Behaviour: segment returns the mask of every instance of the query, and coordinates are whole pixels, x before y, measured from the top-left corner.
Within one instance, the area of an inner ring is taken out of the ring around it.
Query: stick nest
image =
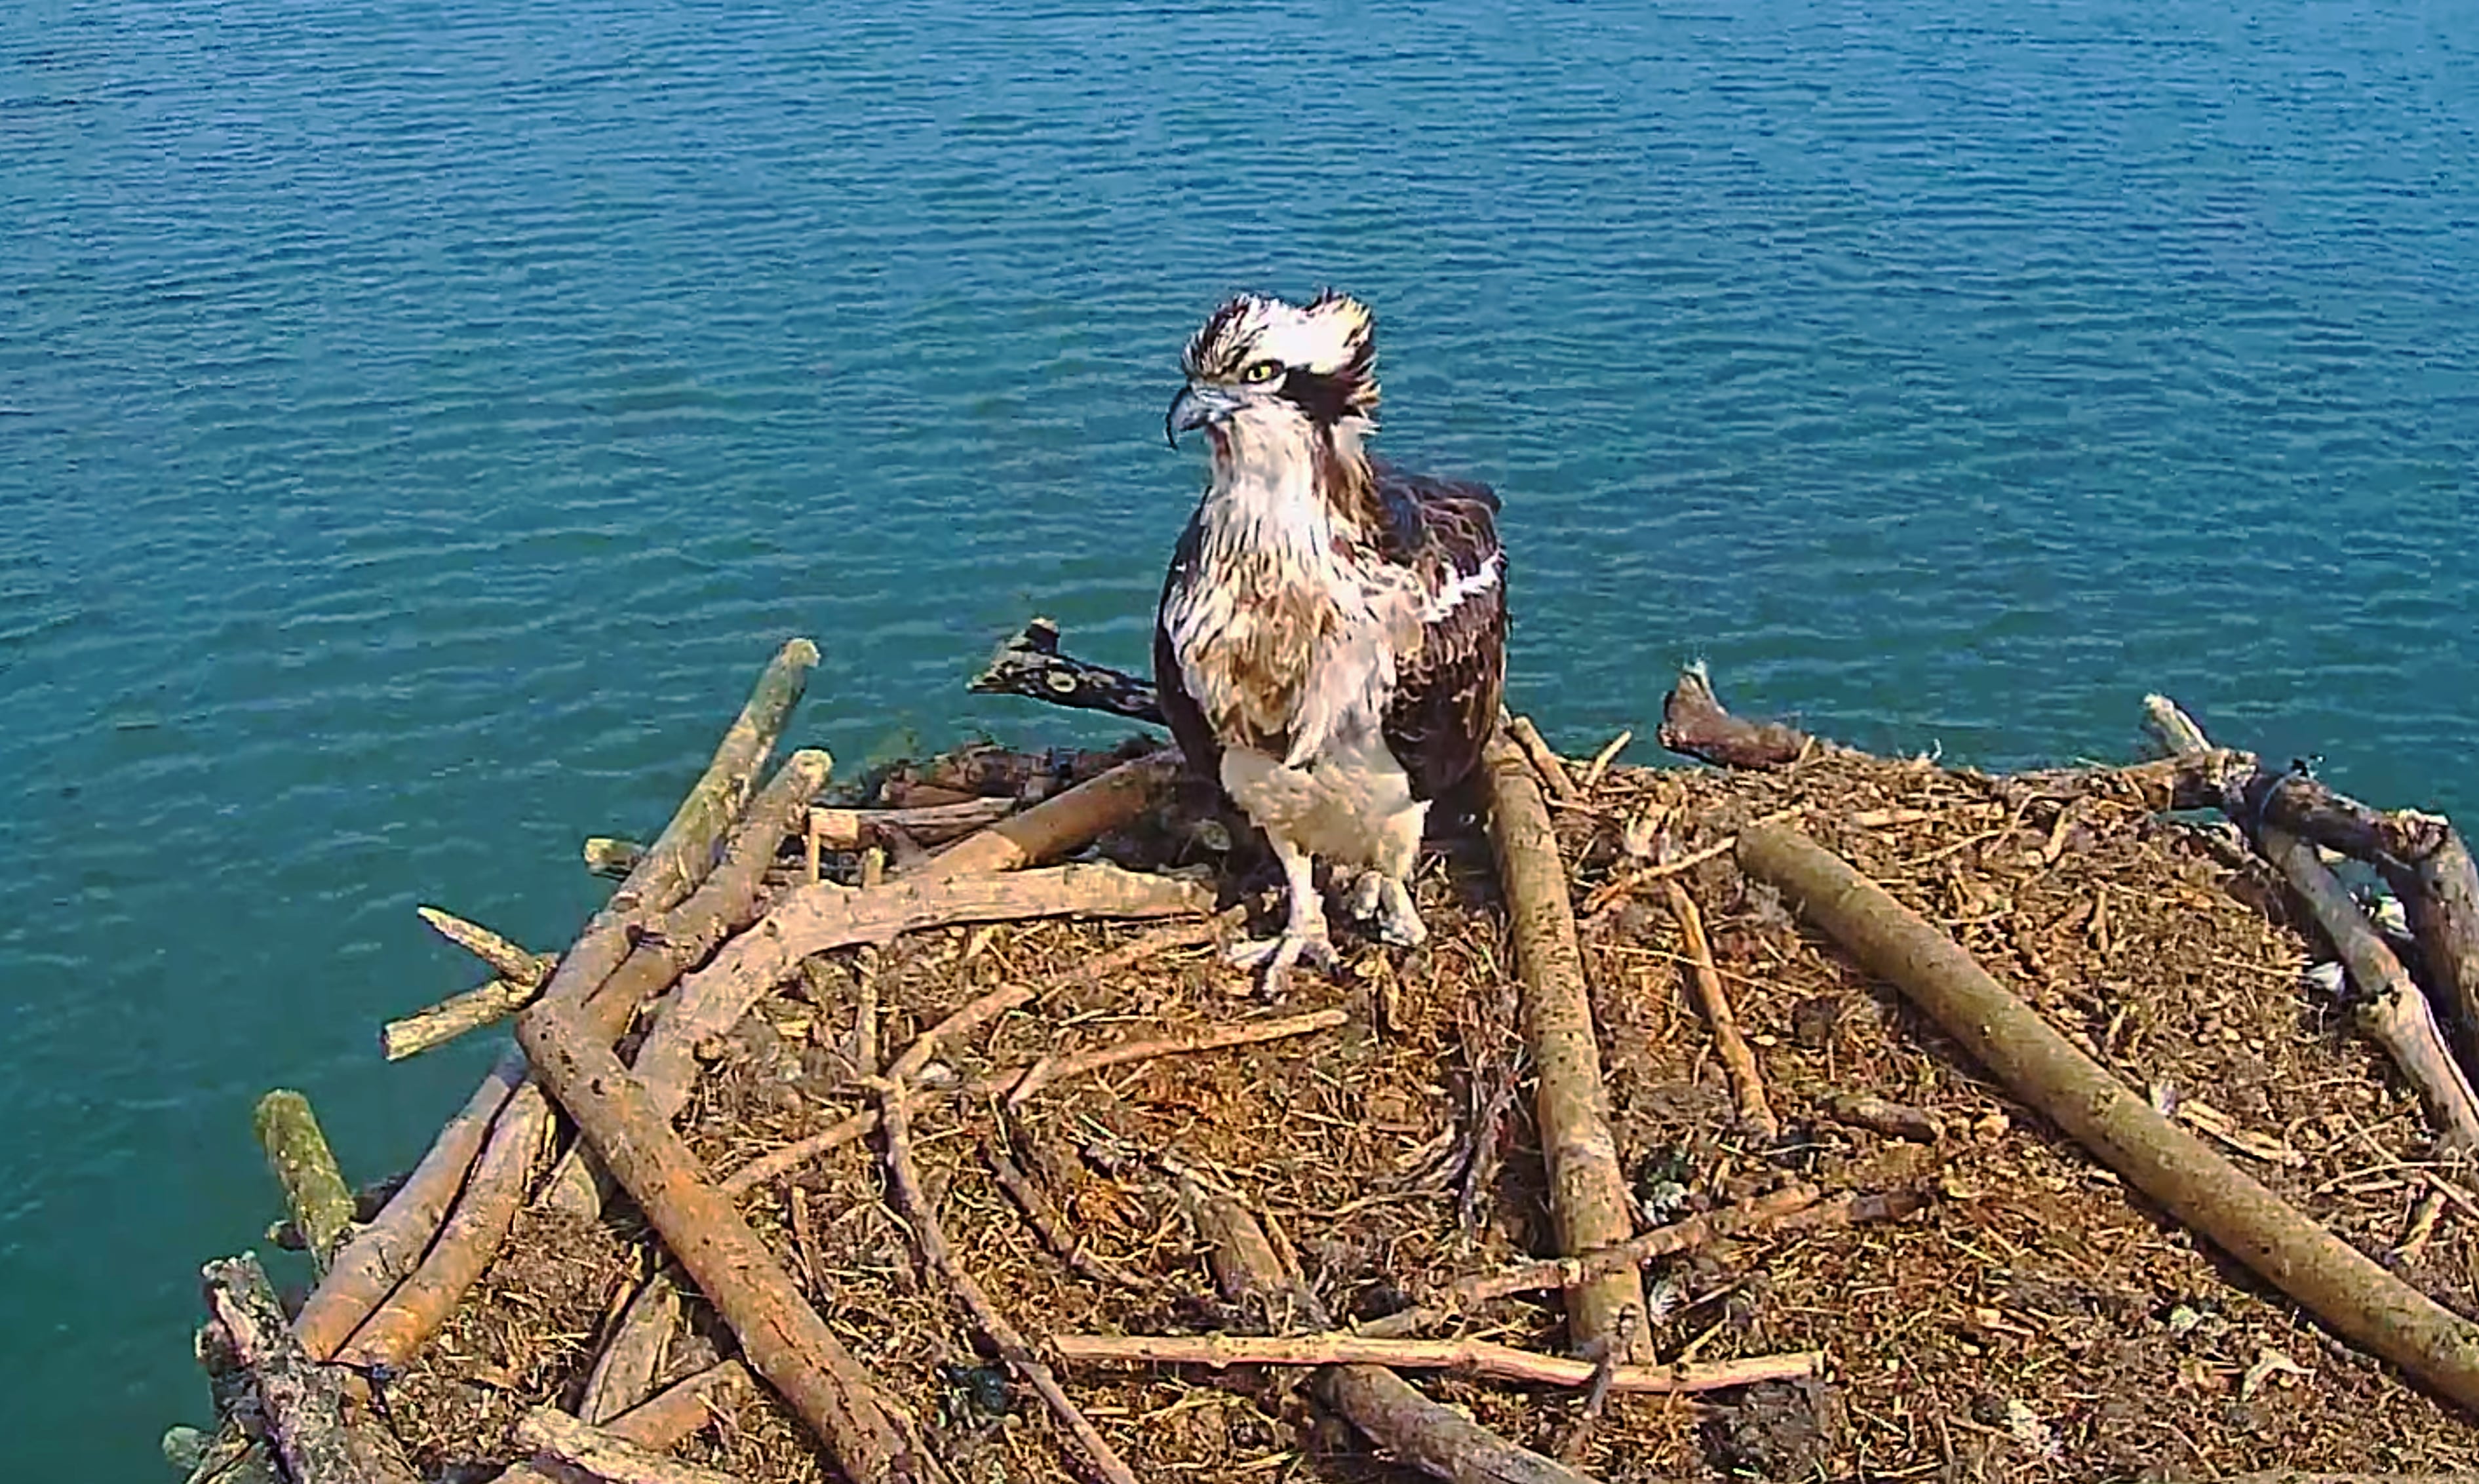
[[[1570,1458],[1608,1481],[1725,1477],[2174,1478],[2265,1469],[2444,1471],[2479,1463],[2479,1434],[2390,1371],[2326,1336],[2242,1270],[2198,1243],[1986,1081],[1954,1046],[1717,855],[1681,871],[1784,1130],[1764,1143],[1740,1128],[1653,861],[1690,857],[1781,810],[1942,928],[2133,1087],[2184,1114],[2286,1198],[2446,1303],[2470,1305],[2474,1228],[2453,1207],[2410,1257],[2395,1254],[2425,1187],[2426,1136],[2416,1104],[2305,971],[2310,950],[2269,882],[2091,772],[1995,777],[1830,751],[1774,774],[1617,768],[1558,811],[1622,1158],[1648,1227],[1804,1180],[1835,1191],[1926,1190],[1934,1202],[1909,1220],[1737,1238],[1648,1269],[1657,1359],[1826,1350],[1827,1376],[1692,1398],[1610,1396]],[[911,1120],[920,1173],[960,1260],[1036,1346],[1049,1331],[1261,1332],[1221,1303],[1162,1156],[1236,1194],[1265,1218],[1337,1319],[1374,1318],[1457,1277],[1555,1251],[1521,1057],[1515,967],[1484,844],[1444,811],[1418,885],[1432,940],[1409,956],[1339,933],[1347,973],[1294,976],[1291,1004],[1265,1008],[1211,943],[1170,950],[1108,975],[1067,972],[1144,929],[1053,921],[917,934],[876,955],[879,1042],[890,1056],[952,1010],[993,988],[1063,975],[1054,991],[940,1052],[920,1082]],[[1079,1477],[1049,1415],[998,1371],[896,1215],[874,1136],[747,1191],[740,1206],[855,1354],[881,1375],[956,1479]],[[597,1352],[660,1249],[625,1203],[591,1224],[532,1212],[448,1328],[386,1392],[388,1414],[422,1467],[449,1473],[521,1456],[508,1431],[535,1404],[574,1405]],[[1068,1368],[1061,1381],[1141,1478],[1410,1479],[1309,1404],[1303,1373]],[[852,1061],[862,950],[821,955],[716,1045],[680,1126],[719,1175],[872,1106]],[[948,1091],[991,1073],[1121,1041],[1332,1007],[1349,1014],[1343,1030],[1135,1063],[1044,1087],[1017,1109]],[[831,1478],[790,1412],[758,1387],[678,1452],[755,1483]],[[1416,1383],[1527,1446],[1556,1452],[1574,1431],[1584,1394],[1415,1374]],[[1566,1347],[1555,1292],[1489,1304],[1455,1331],[1549,1351]],[[1102,848],[1130,864],[1220,865],[1198,820],[1157,819]],[[985,1141],[1011,1156],[1094,1262],[1073,1267],[1040,1241],[984,1159]],[[1921,1143],[1835,1120],[1857,1094],[1926,1112],[1942,1132]],[[729,1344],[693,1296],[659,1380],[708,1366]]]

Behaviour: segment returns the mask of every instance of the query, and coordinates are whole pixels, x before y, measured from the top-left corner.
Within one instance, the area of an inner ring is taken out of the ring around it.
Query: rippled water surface
[[[578,837],[654,827],[782,636],[815,634],[829,652],[800,731],[847,758],[976,726],[1046,739],[1067,723],[959,691],[987,646],[1035,609],[1060,616],[1079,650],[1137,664],[1161,565],[1199,473],[1159,434],[1182,337],[1227,290],[1345,285],[1379,307],[1392,453],[1496,483],[1517,565],[1517,700],[1576,747],[1650,717],[1677,661],[1707,655],[1728,698],[1854,741],[2001,764],[2124,753],[2143,689],[2177,692],[2234,742],[2308,754],[2371,799],[2479,810],[2474,452],[2479,447],[2479,64],[2466,5],[2392,0],[2228,8],[2196,0],[1664,6],[1236,4],[1009,12],[961,5],[23,3],[0,13],[0,996],[12,1031],[0,1059],[0,1445],[10,1476],[160,1480],[155,1434],[206,1409],[187,1353],[197,1261],[255,1241],[272,1208],[247,1109],[270,1084],[307,1088],[358,1178],[401,1167],[473,1082],[488,1046],[378,1069],[373,1024],[471,979],[410,911],[439,900],[550,948],[591,905]]]

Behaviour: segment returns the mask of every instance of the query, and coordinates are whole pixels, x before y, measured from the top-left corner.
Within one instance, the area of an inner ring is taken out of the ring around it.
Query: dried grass
[[[1652,1267],[1660,1357],[1709,1360],[1819,1346],[1831,1358],[1827,1379],[1700,1398],[1611,1397],[1578,1463],[1611,1481],[1729,1476],[2027,1479],[2172,1477],[2259,1469],[2448,1470],[2479,1464],[2479,1431],[2385,1369],[2332,1341],[2236,1266],[2210,1254],[1988,1083],[1951,1045],[1716,855],[1678,874],[1704,916],[1716,959],[1786,1130],[1762,1148],[1743,1138],[1657,883],[1622,886],[1653,833],[1688,857],[1753,819],[1795,806],[1802,825],[1936,922],[2134,1086],[2217,1111],[2251,1172],[2374,1255],[2399,1242],[2421,1196],[2425,1139],[2415,1102],[2300,974],[2308,948],[2269,889],[2087,774],[2000,778],[1834,753],[1776,775],[1616,767],[1559,819],[1578,902],[1601,901],[1579,924],[1602,1035],[1614,1128],[1649,1223],[1806,1179],[1831,1190],[1934,1189],[1941,1199],[1913,1220],[1734,1240]],[[1510,951],[1482,846],[1467,830],[1424,864],[1418,890],[1434,936],[1418,955],[1364,949],[1342,980],[1298,975],[1282,1014],[1337,1006],[1352,1017],[1338,1033],[1138,1063],[1045,1087],[1010,1116],[988,1098],[919,1100],[911,1120],[921,1176],[958,1252],[1020,1329],[1172,1333],[1231,1326],[1157,1154],[1170,1153],[1265,1215],[1333,1313],[1371,1318],[1425,1288],[1550,1249],[1527,1087],[1510,1101],[1470,1230],[1457,1218],[1468,1136],[1517,1052]],[[872,1140],[843,1146],[741,1203],[846,1343],[887,1381],[958,1480],[1076,1478],[1051,1420],[1028,1395],[992,1417],[975,1396],[976,1344],[950,1297],[923,1278]],[[426,1466],[510,1458],[509,1427],[531,1404],[572,1399],[647,1252],[626,1212],[587,1228],[533,1213],[449,1328],[388,1392],[391,1417]],[[1368,1480],[1409,1478],[1310,1412],[1294,1376],[1083,1369],[1061,1379],[1141,1478]],[[849,1061],[857,985],[850,954],[837,954],[759,1005],[718,1051],[680,1123],[697,1153],[724,1172],[870,1105]],[[1097,1046],[1270,1013],[1206,945],[1063,984],[939,1054],[927,1087]],[[974,995],[1064,971],[1141,930],[1045,922],[923,934],[887,948],[876,970],[882,1047],[897,1048]],[[758,1484],[828,1478],[789,1413],[762,1391],[679,1451]],[[1427,1377],[1419,1384],[1532,1447],[1555,1448],[1582,1394]],[[1084,1277],[1042,1244],[978,1152],[995,1136],[1126,1288]],[[2451,1205],[2403,1275],[2467,1311],[2479,1228]],[[1949,1133],[1931,1147],[1837,1124],[1826,1105],[1855,1091],[1928,1110]],[[1555,1293],[1489,1306],[1463,1332],[1537,1347],[1563,1343]],[[1196,831],[1153,825],[1114,855],[1195,854]],[[708,1336],[676,1342],[666,1379],[712,1358]],[[791,1186],[805,1192],[809,1242],[793,1240]]]

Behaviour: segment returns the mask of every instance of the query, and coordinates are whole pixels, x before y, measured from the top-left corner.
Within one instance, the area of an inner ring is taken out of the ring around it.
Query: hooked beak
[[[1212,387],[1200,387],[1190,383],[1183,386],[1173,398],[1165,417],[1165,432],[1167,444],[1176,448],[1178,434],[1220,422],[1237,410],[1225,393]]]

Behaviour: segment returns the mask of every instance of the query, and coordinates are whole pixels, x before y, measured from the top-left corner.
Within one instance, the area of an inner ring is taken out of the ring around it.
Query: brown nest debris
[[[396,1032],[396,1053],[513,1014],[519,1038],[413,1171],[357,1208],[304,1103],[270,1100],[264,1132],[317,1287],[287,1318],[248,1259],[210,1265],[202,1339],[222,1425],[187,1443],[199,1477],[555,1481],[1157,1480],[2206,1479],[2274,1470],[2443,1471],[2476,1463],[2478,1197],[2467,1183],[2468,1081],[2453,1051],[2479,990],[2469,855],[2443,820],[2376,811],[2185,734],[2163,761],[1999,777],[1863,754],[1727,713],[1700,670],[1683,677],[1659,736],[1722,767],[1644,767],[1561,754],[1512,717],[1468,821],[1443,828],[1416,885],[1431,941],[1409,955],[1370,945],[1269,1007],[1220,949],[1269,898],[1243,836],[1153,742],[1034,755],[981,745],[835,786],[817,752],[765,769],[816,652],[794,642],[652,847],[601,842],[622,887],[564,953],[539,954],[439,910],[425,916],[489,967],[485,988]],[[1069,659],[1040,625],[1003,650],[983,686],[1143,718],[1142,679]]]

